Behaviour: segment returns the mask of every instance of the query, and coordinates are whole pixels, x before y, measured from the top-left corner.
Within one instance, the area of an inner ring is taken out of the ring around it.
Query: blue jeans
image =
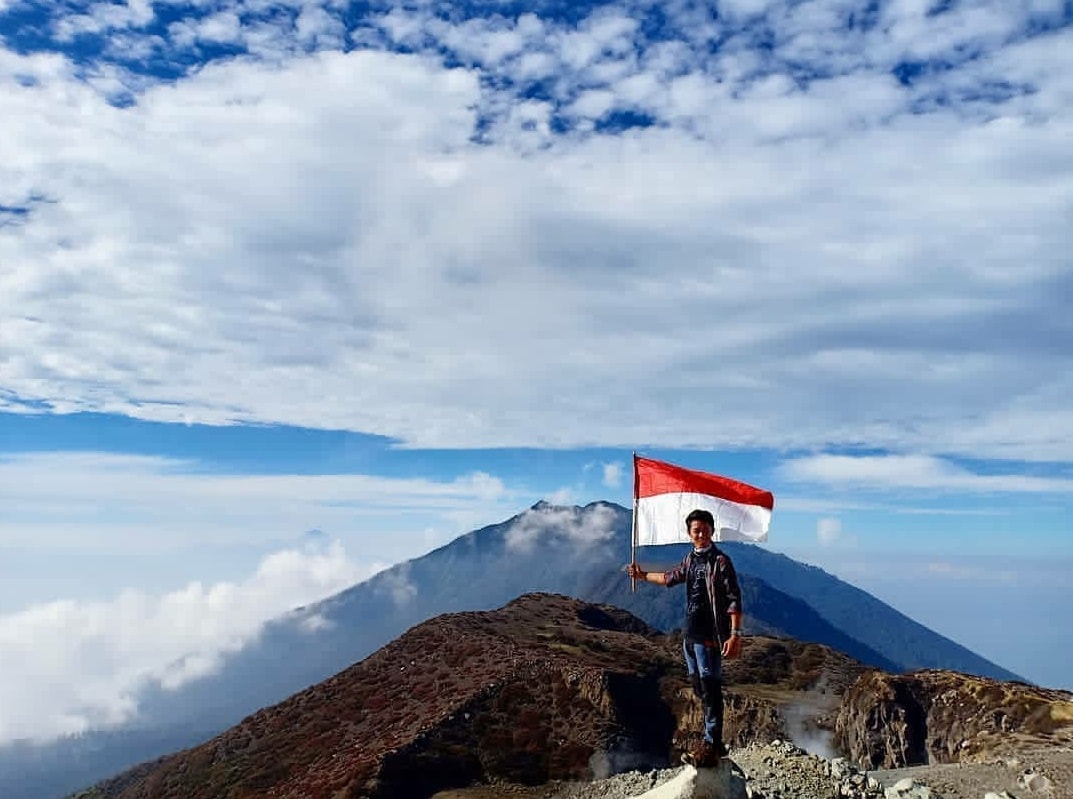
[[[722,743],[723,721],[723,705],[721,671],[721,652],[717,644],[690,641],[687,637],[683,642],[683,654],[688,675],[694,692],[702,702],[704,726],[704,739],[710,743]]]

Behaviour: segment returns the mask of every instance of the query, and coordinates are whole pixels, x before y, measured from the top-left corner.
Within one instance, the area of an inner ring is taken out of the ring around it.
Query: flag
[[[772,493],[726,477],[690,469],[634,455],[634,545],[641,546],[688,542],[684,519],[692,510],[701,509],[710,510],[715,520],[713,539],[719,541],[765,542],[774,505]]]

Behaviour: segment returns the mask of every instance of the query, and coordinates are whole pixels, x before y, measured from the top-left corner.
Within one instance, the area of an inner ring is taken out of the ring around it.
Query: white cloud
[[[197,38],[202,41],[217,43],[234,43],[240,40],[242,33],[242,25],[237,15],[232,11],[223,11],[205,18],[197,26]]]
[[[620,462],[611,462],[602,464],[603,474],[602,482],[605,487],[612,488],[616,488],[621,485],[624,473],[624,465]]]
[[[405,13],[402,9],[395,8],[387,13],[376,18],[376,23],[396,44],[417,47],[424,43],[425,33],[425,27],[429,24],[429,20],[413,15]]]
[[[1,409],[41,400],[62,411],[91,409],[165,420],[258,421],[374,432],[427,447],[625,445],[817,448],[838,445],[1044,461],[1073,459],[1068,311],[1073,115],[1073,31],[1021,36],[1031,20],[1056,13],[1057,6],[975,3],[929,17],[914,3],[890,5],[873,29],[847,31],[845,2],[819,0],[802,6],[732,3],[744,16],[764,13],[771,46],[758,48],[751,28],[684,11],[669,13],[666,42],[648,41],[639,20],[605,10],[574,26],[534,16],[450,22],[397,8],[355,36],[385,36],[423,52],[409,56],[371,51],[293,55],[308,47],[331,46],[340,31],[316,3],[277,24],[243,18],[239,4],[201,22],[177,22],[168,48],[194,47],[199,37],[244,43],[264,59],[236,58],[208,65],[171,84],[143,87],[119,67],[88,84],[67,60],[0,51],[0,205],[28,210],[14,222],[0,215]],[[903,59],[976,52],[905,86],[891,75]],[[649,114],[658,125],[616,136],[585,132],[617,109]],[[120,110],[105,101],[125,88],[136,93],[136,105]],[[544,96],[518,101],[537,77],[548,78]],[[444,69],[441,47],[473,68]],[[121,7],[137,26],[151,6]],[[578,129],[560,130],[567,110],[578,113]],[[704,37],[717,34],[725,44],[712,53]]]
[[[158,595],[128,589],[110,600],[97,602],[54,601],[0,617],[0,744],[23,738],[39,740],[124,723],[136,717],[139,692],[152,683],[170,690],[218,669],[226,655],[243,647],[257,636],[265,622],[303,604],[317,601],[369,576],[370,570],[349,560],[340,544],[335,542],[317,551],[294,549],[279,551],[263,559],[253,574],[240,581],[205,585],[194,582],[175,592]]]
[[[581,508],[546,505],[531,509],[520,515],[506,534],[505,539],[508,547],[522,551],[529,551],[542,538],[552,536],[561,540],[565,540],[582,548],[594,546],[606,541],[613,535],[616,515],[611,506],[597,504]]]
[[[584,92],[570,107],[569,112],[578,116],[585,116],[597,119],[613,108],[614,96],[610,91],[596,90]]]
[[[341,48],[345,40],[345,27],[342,22],[322,8],[314,6],[304,6],[295,23],[296,34],[299,41],[306,45],[318,49]]]
[[[576,494],[574,489],[570,487],[563,487],[554,491],[548,495],[545,501],[556,506],[562,506],[573,505],[576,500]]]
[[[841,522],[838,518],[830,517],[826,517],[820,519],[817,523],[816,533],[818,542],[822,546],[830,546],[835,544],[842,538],[842,527]]]
[[[418,594],[418,588],[410,578],[409,563],[398,566],[400,567],[384,574],[377,586],[379,592],[388,594],[394,604],[400,607],[410,604]]]
[[[860,456],[824,454],[787,460],[780,467],[780,473],[788,480],[821,483],[837,486],[862,486],[880,489],[918,489],[943,491],[1002,493],[1056,493],[1065,494],[1073,492],[1073,479],[1061,477],[1041,477],[1023,474],[984,474],[973,472],[952,462],[935,457],[918,455],[894,455]]]
[[[55,28],[57,39],[61,41],[69,41],[79,35],[92,34],[144,27],[153,21],[155,14],[151,3],[146,0],[130,0],[126,3],[98,3],[88,4],[88,14],[73,14],[60,18]],[[4,10],[4,4],[0,3],[0,11]]]
[[[309,634],[313,634],[324,630],[331,629],[335,624],[319,613],[315,613],[301,616],[298,623],[301,630]]]

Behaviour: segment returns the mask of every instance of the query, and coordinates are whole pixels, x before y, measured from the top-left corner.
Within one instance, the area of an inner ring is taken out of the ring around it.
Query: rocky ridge
[[[835,745],[854,761],[871,768],[890,768],[928,763],[972,762],[1012,753],[1035,743],[1066,744],[1073,721],[1073,694],[1014,682],[1006,682],[937,670],[924,670],[897,676],[878,671],[867,671],[845,692],[835,724]]]

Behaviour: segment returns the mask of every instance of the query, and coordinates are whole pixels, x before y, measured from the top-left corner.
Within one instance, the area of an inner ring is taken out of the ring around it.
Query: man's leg
[[[693,644],[686,638],[683,642],[683,655],[688,677],[695,695],[703,704],[704,698],[704,689],[701,674],[701,670],[697,658]]]
[[[724,755],[723,734],[724,711],[721,675],[721,654],[717,646],[705,643],[694,645],[694,653],[703,694],[702,700],[704,712],[705,740],[711,744],[718,756]]]
[[[694,692],[702,702],[704,729],[702,744],[692,754],[692,763],[696,766],[714,766],[725,751],[722,742],[723,708],[721,678],[721,657],[718,649],[703,643],[692,642],[687,639],[683,643],[683,653],[688,675]]]
[[[685,666],[694,694],[704,708],[704,689],[694,643],[684,637],[682,647]],[[710,745],[705,737],[699,746],[690,751],[683,754],[683,761],[695,766],[701,766],[710,756]]]

